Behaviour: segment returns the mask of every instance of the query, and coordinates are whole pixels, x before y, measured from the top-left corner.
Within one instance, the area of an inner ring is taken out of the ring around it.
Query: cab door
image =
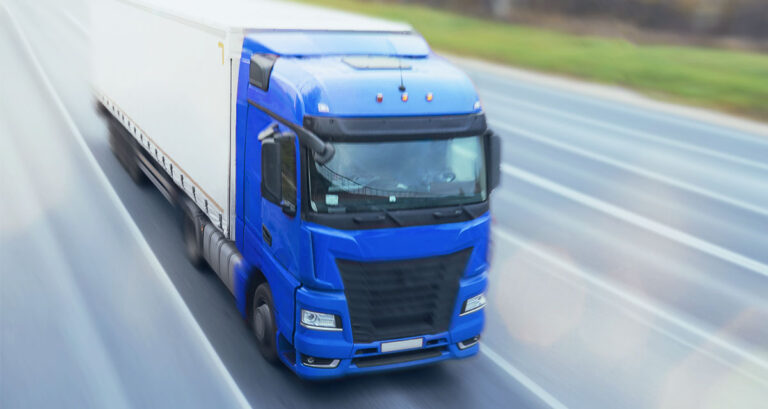
[[[261,237],[265,247],[281,266],[294,276],[299,272],[298,253],[300,238],[299,204],[299,177],[298,149],[297,138],[292,133],[282,132],[280,138],[269,142],[279,144],[279,164],[269,163],[267,149],[262,149],[262,176],[269,173],[263,169],[268,166],[279,166],[280,188],[279,196],[265,191],[264,180],[262,178],[261,213]]]
[[[253,130],[251,148],[259,154],[247,166],[251,175],[252,185],[248,195],[251,204],[246,204],[247,229],[251,232],[246,239],[246,246],[257,250],[251,254],[257,254],[261,259],[254,262],[267,279],[272,293],[275,310],[275,317],[279,333],[289,338],[293,332],[295,312],[294,290],[300,285],[298,278],[299,268],[298,257],[302,242],[300,238],[301,225],[298,207],[299,200],[298,169],[296,136],[279,138],[280,153],[279,159],[275,159],[264,146],[267,142],[274,143],[274,139],[262,142],[256,136],[268,129],[262,126]],[[267,178],[278,179],[279,195],[272,195],[265,191],[265,182]],[[272,171],[264,173],[271,166]],[[277,126],[273,124],[268,127]]]

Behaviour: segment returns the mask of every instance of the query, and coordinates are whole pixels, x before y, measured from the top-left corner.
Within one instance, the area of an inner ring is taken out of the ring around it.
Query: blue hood
[[[464,278],[480,274],[487,269],[487,258],[490,217],[488,213],[468,222],[400,228],[346,231],[334,229],[314,224],[307,224],[306,227],[311,234],[314,270],[313,282],[305,281],[305,285],[319,289],[332,290],[343,290],[343,285],[336,263],[336,259],[341,259],[366,262],[415,259],[449,254],[469,248],[474,248],[464,273]]]

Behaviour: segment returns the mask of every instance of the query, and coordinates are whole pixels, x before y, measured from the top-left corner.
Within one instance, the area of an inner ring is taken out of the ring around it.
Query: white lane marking
[[[505,130],[526,138],[540,142],[600,162],[658,181],[666,184],[722,202],[739,208],[765,216],[768,216],[768,209],[739,200],[731,198],[716,192],[673,178],[632,165],[627,164],[600,154],[599,154],[531,132],[496,121],[492,121],[493,127]]]
[[[698,250],[720,259],[767,277],[768,277],[768,266],[760,262],[727,249],[634,213],[564,186],[552,181],[508,164],[501,164],[502,171],[510,176],[514,177],[609,215],[684,245]]]
[[[170,295],[170,300],[180,312],[182,319],[186,321],[197,335],[205,351],[213,362],[214,367],[219,371],[225,383],[232,393],[239,407],[246,408],[251,407],[226,368],[173,284],[133,219],[101,168],[81,133],[38,59],[24,33],[19,26],[10,9],[4,3],[0,3],[5,10],[32,64],[40,77],[45,88],[50,94],[53,102],[60,113],[64,121],[88,160],[89,165],[94,169],[94,173],[109,197],[142,251],[146,257],[150,265]]]
[[[564,92],[552,86],[545,86],[519,81],[512,82],[499,78],[490,77],[490,81],[504,84],[511,87],[517,87],[547,94],[611,110],[673,123],[677,125],[720,135],[724,137],[754,144],[768,146],[768,140],[765,136],[744,131],[737,131],[726,127],[722,125],[705,122],[703,118],[698,121],[677,116],[671,113],[665,113],[653,108],[642,107],[634,107],[630,108],[616,101],[609,101],[604,98],[590,97],[577,92]],[[740,118],[733,118],[740,121]]]
[[[761,358],[739,347],[696,326],[633,294],[610,283],[594,274],[588,272],[533,244],[522,238],[502,229],[494,228],[493,235],[498,237],[533,254],[545,261],[568,273],[572,274],[588,282],[597,288],[607,292],[637,308],[661,319],[688,332],[706,341],[740,357],[750,361],[763,368],[768,370],[768,362]],[[712,357],[725,365],[734,366],[728,361],[713,355],[698,346],[685,341],[663,329],[652,326],[656,329],[680,342]],[[765,379],[749,374],[748,375],[764,384],[768,384]]]
[[[493,92],[485,91],[482,96],[505,101],[507,105],[511,104],[524,107],[551,115],[555,115],[573,121],[619,133],[633,136],[637,138],[649,140],[665,145],[670,146],[689,151],[750,167],[768,171],[768,165],[760,162],[748,159],[679,141],[658,136],[645,132],[586,117],[531,103]]]
[[[4,216],[0,218],[0,257],[4,264],[0,274],[0,308],[8,308],[0,312],[0,375],[11,374],[29,382],[37,371],[27,369],[31,350],[20,350],[15,347],[31,347],[20,343],[30,336],[44,337],[43,329],[30,335],[21,323],[22,318],[14,313],[25,312],[24,320],[34,320],[42,313],[47,315],[54,311],[57,316],[66,316],[66,322],[49,323],[44,320],[34,323],[45,327],[51,341],[65,348],[58,350],[67,354],[52,372],[64,375],[62,369],[77,369],[66,373],[100,374],[71,386],[81,388],[88,396],[88,402],[108,403],[111,409],[131,409],[129,396],[117,370],[117,362],[110,354],[112,347],[97,330],[82,290],[74,278],[80,275],[72,267],[57,237],[57,231],[48,223],[31,224],[33,220],[44,214],[57,199],[47,202],[43,198],[48,192],[33,182],[34,175],[23,149],[4,118],[6,110],[0,120],[0,150],[3,154],[0,170],[4,176],[0,181],[0,195],[14,199],[3,203]],[[43,275],[26,271],[31,265],[6,264],[5,257],[12,257],[11,246],[4,244],[17,235],[9,233],[18,231],[19,225],[36,230],[31,237],[24,235],[25,243],[17,243],[29,247],[45,248],[45,257],[35,261],[34,268],[47,273]],[[16,393],[24,394],[27,390],[16,390],[5,395],[5,387],[0,378],[0,408],[7,402],[23,402]],[[17,299],[26,295],[29,302],[45,296],[45,302],[38,305],[41,309],[20,310],[30,307],[25,303],[17,303]],[[20,272],[8,281],[6,273],[13,270]],[[4,24],[8,15],[0,7],[0,18]],[[46,380],[46,386],[55,386],[50,383],[59,376],[55,375]],[[66,336],[59,337],[59,331],[66,331]],[[11,39],[1,41],[17,41],[12,32]],[[18,226],[14,222],[16,218],[22,219]],[[59,197],[63,191],[53,194]],[[70,365],[61,365],[66,360]],[[32,369],[39,366],[31,363]]]
[[[86,29],[84,24],[82,23],[75,17],[71,13],[68,9],[60,9],[61,14],[64,16],[65,20],[69,21],[83,36],[88,37],[90,34],[88,29]]]
[[[480,349],[480,353],[484,354],[488,358],[501,369],[534,394],[541,400],[553,409],[568,409],[565,405],[517,368],[485,344],[481,342]]]

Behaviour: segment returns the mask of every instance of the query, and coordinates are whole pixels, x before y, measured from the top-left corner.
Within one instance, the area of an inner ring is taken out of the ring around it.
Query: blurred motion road
[[[614,408],[766,408],[768,393],[768,137],[522,80],[474,62],[461,64],[477,84],[493,129],[505,137],[502,187],[492,200],[495,223],[491,285],[482,353],[476,358],[408,371],[322,383],[304,383],[286,369],[264,363],[227,289],[214,274],[200,274],[186,261],[173,209],[154,188],[135,186],[109,151],[106,128],[94,111],[88,83],[89,55],[89,2],[81,0],[9,1],[0,11],[0,131],[1,164],[0,249],[0,407],[230,407],[249,404],[255,407]]]

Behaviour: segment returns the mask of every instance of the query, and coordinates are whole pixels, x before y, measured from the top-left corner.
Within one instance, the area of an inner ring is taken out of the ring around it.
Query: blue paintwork
[[[464,74],[433,54],[419,36],[395,34],[270,32],[256,32],[246,35],[239,69],[236,116],[236,245],[246,259],[235,275],[235,295],[238,307],[244,317],[248,314],[249,281],[259,270],[270,285],[275,305],[281,359],[299,375],[308,378],[328,378],[363,372],[393,369],[474,355],[478,346],[459,351],[456,343],[480,334],[484,323],[483,310],[460,318],[459,311],[464,300],[485,291],[490,218],[488,214],[467,222],[425,226],[354,231],[342,231],[302,221],[300,205],[294,218],[284,214],[280,208],[261,197],[261,143],[256,139],[260,131],[274,123],[267,115],[248,104],[250,98],[297,124],[302,124],[305,115],[355,116],[418,116],[478,113],[475,104],[478,98],[473,85]],[[434,348],[445,348],[441,356],[427,360],[363,369],[352,364],[352,356],[361,348],[379,348],[380,343],[356,344],[352,342],[350,321],[340,276],[334,260],[338,258],[366,261],[409,259],[448,254],[470,247],[474,249],[461,282],[450,329],[447,333],[426,335],[425,341],[435,340]],[[402,72],[409,97],[409,102],[400,101],[400,70],[356,70],[342,61],[342,56],[356,54],[398,56],[411,68]],[[248,78],[250,59],[253,52],[267,52],[280,55],[274,67],[268,92],[249,86]],[[337,314],[343,319],[343,332],[314,331],[300,326],[299,308]],[[337,369],[315,369],[296,364],[285,356],[297,357],[299,353],[343,360]],[[262,237],[262,224],[272,234],[272,246],[266,245]],[[326,104],[331,112],[318,112],[318,103]],[[384,94],[384,103],[375,102],[376,93]],[[425,97],[428,92],[434,93],[434,101],[428,102]],[[302,174],[297,159],[297,176]],[[301,157],[297,140],[296,155]]]
[[[401,228],[349,231],[341,231],[309,223],[305,227],[311,234],[315,268],[306,272],[301,279],[305,284],[296,294],[297,311],[302,308],[336,314],[342,317],[343,332],[325,332],[309,330],[300,326],[297,316],[294,344],[297,350],[314,357],[343,358],[340,367],[335,370],[318,370],[298,365],[292,366],[301,375],[307,377],[333,377],[356,372],[387,369],[383,367],[361,369],[350,365],[352,356],[357,357],[366,356],[354,354],[358,349],[371,348],[379,350],[380,342],[365,344],[353,344],[351,327],[341,280],[335,261],[338,258],[369,261],[380,261],[418,258],[449,254],[470,247],[474,249],[467,265],[454,308],[454,317],[449,332],[425,336],[424,341],[445,338],[450,348],[436,360],[465,357],[475,353],[477,348],[460,351],[454,346],[458,342],[481,333],[484,321],[484,313],[480,311],[463,317],[459,316],[462,304],[466,299],[484,292],[487,284],[487,258],[490,216],[487,214],[469,222]],[[395,368],[409,366],[414,363],[391,366]]]
[[[305,102],[305,114],[312,115],[341,116],[410,116],[466,114],[475,112],[475,104],[478,100],[473,84],[463,73],[441,58],[432,55],[426,58],[403,59],[401,64],[407,64],[411,69],[404,69],[402,73],[403,81],[409,98],[407,102],[401,101],[401,93],[398,89],[400,82],[400,73],[398,69],[378,70],[364,70],[356,69],[342,61],[343,57],[328,57],[312,59],[279,59],[276,65],[278,74],[277,81],[292,81],[296,78],[302,78],[301,85],[298,89],[300,98]],[[318,112],[318,103],[325,103],[330,109],[329,113]],[[382,93],[384,98],[382,103],[375,102],[377,93]],[[426,100],[427,93],[432,93],[435,98],[431,103]]]
[[[410,227],[351,231],[339,230],[308,223],[307,228],[312,234],[315,270],[312,280],[312,287],[319,290],[344,289],[335,262],[337,258],[350,260],[381,261],[420,258],[453,253],[470,247],[474,248],[465,273],[467,277],[478,275],[487,269],[486,258],[489,223],[490,216],[488,214],[466,222]],[[396,238],[396,243],[392,242]]]

